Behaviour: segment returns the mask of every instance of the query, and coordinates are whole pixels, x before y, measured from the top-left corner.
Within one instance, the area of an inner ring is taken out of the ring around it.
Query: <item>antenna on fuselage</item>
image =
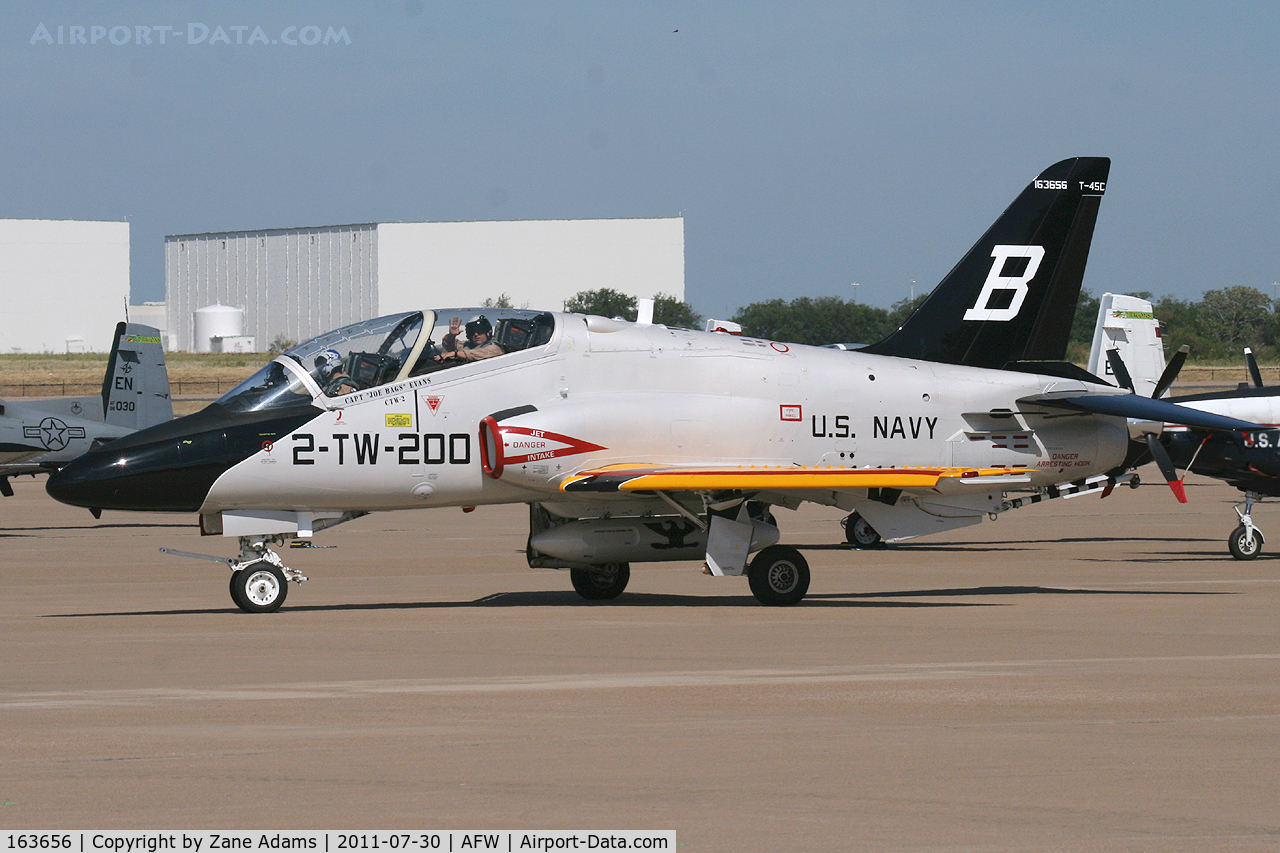
[[[637,298],[637,325],[652,325],[654,316],[655,300],[651,298]]]

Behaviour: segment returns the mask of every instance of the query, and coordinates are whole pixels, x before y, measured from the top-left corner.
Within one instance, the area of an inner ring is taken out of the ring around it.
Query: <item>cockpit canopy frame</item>
[[[402,312],[355,323],[327,332],[289,349],[216,401],[232,411],[251,411],[309,405],[331,408],[348,394],[457,366],[467,362],[441,357],[448,343],[465,348],[468,344],[451,340],[454,326],[461,327],[481,316],[490,322],[492,342],[500,346],[502,356],[547,345],[555,332],[555,317],[547,312],[501,308],[467,308]]]

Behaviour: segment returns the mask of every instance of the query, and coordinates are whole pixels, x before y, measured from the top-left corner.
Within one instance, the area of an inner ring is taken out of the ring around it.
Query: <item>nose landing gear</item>
[[[1253,492],[1246,492],[1244,502],[1233,507],[1241,522],[1232,532],[1228,539],[1228,548],[1234,558],[1240,560],[1252,560],[1260,554],[1265,540],[1262,532],[1254,526],[1251,517],[1251,509],[1260,496]]]
[[[241,559],[225,558],[161,548],[161,553],[223,563],[231,569],[229,589],[231,599],[241,610],[251,613],[269,613],[279,609],[287,597],[288,582],[301,583],[309,579],[300,572],[284,565],[277,553],[270,548],[270,544],[284,545],[284,536],[267,537],[240,537]]]

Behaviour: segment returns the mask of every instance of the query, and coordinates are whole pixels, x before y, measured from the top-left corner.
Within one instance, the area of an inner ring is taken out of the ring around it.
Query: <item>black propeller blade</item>
[[[1152,394],[1152,398],[1160,398],[1171,387],[1187,358],[1189,353],[1189,345],[1183,344],[1169,362],[1159,379]]]
[[[1179,502],[1186,503],[1185,487],[1177,472],[1165,447],[1160,442],[1157,433],[1146,433],[1144,437],[1148,450],[1170,488]],[[1183,345],[1169,362],[1156,384],[1151,399],[1156,402],[1173,383],[1189,353],[1189,346]],[[1118,349],[1107,350],[1107,358],[1113,374],[1123,386],[1134,392],[1134,384]]]
[[[1111,349],[1106,352],[1108,363],[1121,388],[1122,387],[1134,392],[1134,385],[1130,374],[1120,355],[1118,349]]]
[[[1245,357],[1250,376],[1255,388],[1263,388],[1263,381],[1257,361],[1251,349],[1246,347],[1245,350]]]
[[[1165,447],[1160,442],[1156,434],[1146,433],[1145,438],[1148,449],[1163,476],[1179,502],[1183,503],[1187,502],[1184,485],[1178,475]]]

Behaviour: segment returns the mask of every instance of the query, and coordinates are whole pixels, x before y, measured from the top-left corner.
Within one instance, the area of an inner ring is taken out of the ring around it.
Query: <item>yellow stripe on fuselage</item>
[[[923,468],[881,469],[809,468],[748,468],[735,469],[635,470],[634,474],[617,485],[619,491],[672,491],[798,489],[932,488],[943,478],[975,479],[995,476],[1004,477],[1030,473],[1027,469]],[[591,476],[627,477],[628,469],[613,466],[580,474],[566,481],[562,488]]]

